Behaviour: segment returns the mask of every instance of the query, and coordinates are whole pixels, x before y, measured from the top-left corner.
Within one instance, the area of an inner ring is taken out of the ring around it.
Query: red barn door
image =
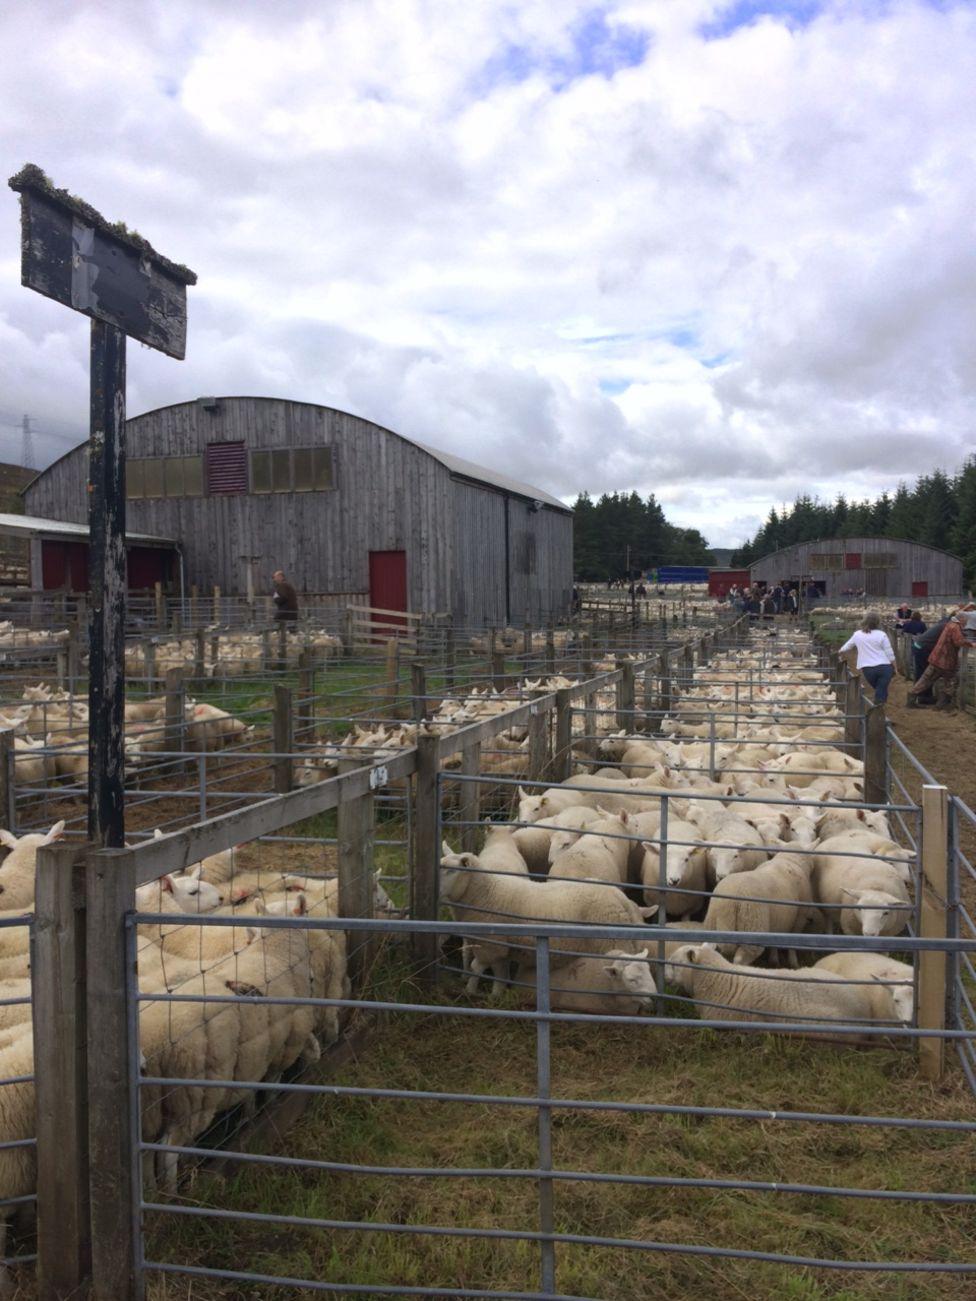
[[[385,611],[407,611],[407,586],[406,555],[405,551],[370,551],[369,559],[370,606]],[[389,618],[388,622],[400,625],[406,622]]]
[[[928,580],[913,580],[911,586],[911,595],[914,597],[928,597]]]

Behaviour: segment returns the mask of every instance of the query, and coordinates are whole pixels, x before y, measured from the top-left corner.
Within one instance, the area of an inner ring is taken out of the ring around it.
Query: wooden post
[[[616,727],[628,733],[633,732],[635,727],[635,679],[633,662],[618,656],[616,662],[621,675],[616,685]]]
[[[556,667],[555,660],[555,651],[554,630],[551,620],[546,627],[546,647],[545,656],[546,672],[548,676],[554,676]]]
[[[314,739],[315,729],[315,711],[314,688],[315,664],[313,653],[307,649],[300,652],[298,678],[298,703],[296,725],[297,732],[302,738]]]
[[[213,588],[213,599],[212,603],[213,609],[213,622],[219,625],[222,621],[221,598],[221,588],[216,585]]]
[[[16,778],[15,769],[15,734],[12,728],[4,727],[0,729],[0,815],[6,828],[13,832],[16,826],[15,789]]]
[[[146,639],[143,643],[144,674],[146,681],[146,690],[151,694],[154,688],[156,677],[156,645],[152,639]]]
[[[279,794],[288,793],[293,787],[293,762],[291,756],[294,749],[293,734],[292,695],[290,688],[276,683],[274,690],[273,745],[275,753],[279,756],[273,760],[274,782],[275,792]]]
[[[195,584],[191,585],[189,604],[189,617],[191,626],[198,626],[199,622],[199,587]]]
[[[127,960],[124,915],[134,904],[135,861],[128,855],[112,856],[89,853],[85,869],[87,1022],[87,1053],[89,1062],[97,1064],[87,1074],[90,1161],[89,1174],[93,1301],[137,1301],[143,1292],[136,1279],[136,1232],[132,1206],[139,1192],[134,1179],[134,1139],[127,1102],[136,1052],[131,1051],[126,984],[137,979]]]
[[[523,656],[525,661],[523,669],[524,674],[528,672],[528,667],[531,661],[532,653],[532,633],[530,621],[526,620],[523,631]]]
[[[851,755],[856,755],[861,747],[862,740],[861,731],[863,714],[861,704],[860,674],[851,671],[849,665],[845,665],[846,676],[845,680],[844,725],[845,747]]]
[[[491,654],[491,675],[492,683],[496,691],[501,692],[505,690],[507,683],[505,671],[505,654],[503,650],[494,650]]]
[[[340,797],[337,809],[338,875],[338,912],[341,917],[369,918],[373,917],[374,888],[373,865],[374,801],[372,792],[351,800],[342,797],[343,786],[340,780]],[[361,993],[368,974],[371,937],[365,932],[347,932],[347,961],[353,995]],[[362,759],[340,760],[339,774],[362,767]]]
[[[659,655],[658,660],[659,675],[661,684],[659,707],[663,714],[670,713],[673,703],[673,681],[671,673],[670,653],[666,650]]]
[[[535,712],[530,714],[528,726],[528,778],[534,782],[544,779],[548,765],[548,755],[549,715],[539,703],[534,706]],[[535,695],[545,695],[545,692],[540,692]]]
[[[88,1142],[85,943],[84,938],[84,872],[76,866],[81,852],[78,845],[43,846],[37,853],[35,919],[31,963],[36,1117],[38,1240],[37,1284],[39,1301],[57,1301],[80,1294],[91,1270],[88,1185],[89,1181]],[[16,1093],[30,1086],[10,1086]]]
[[[415,783],[414,842],[413,866],[411,877],[411,917],[418,920],[436,919],[438,900],[438,876],[441,851],[439,834],[438,775],[440,745],[439,737],[422,735],[417,738],[417,767]],[[427,985],[435,981],[438,956],[437,936],[432,934],[413,934],[411,938],[411,948],[419,979]]]
[[[925,785],[922,790],[922,873],[919,934],[922,939],[945,939],[948,934],[948,792],[946,787]],[[918,1029],[939,1030],[946,1026],[947,956],[946,951],[925,951],[918,954]],[[944,1040],[937,1038],[918,1039],[919,1066],[922,1077],[934,1081],[941,1078],[944,1067]]]
[[[445,682],[448,693],[453,693],[456,681],[456,643],[453,616],[448,616],[445,632]]]
[[[287,640],[287,624],[284,620],[280,620],[278,626],[278,632],[277,663],[278,671],[283,672],[287,670],[288,651]]]
[[[399,658],[399,642],[397,638],[388,638],[386,645],[386,699],[391,716],[395,716],[398,696]]]
[[[262,671],[269,674],[272,670],[271,627],[267,627],[262,630]]]
[[[65,650],[58,650],[56,653],[56,675],[57,685],[59,689],[64,689],[67,677],[67,655]]]
[[[477,842],[480,818],[481,784],[473,781],[464,781],[460,783],[459,816],[462,822],[460,843],[462,852],[476,852]],[[462,747],[461,773],[466,776],[476,776],[480,773],[481,746],[478,742]]]
[[[205,635],[202,628],[197,628],[195,635],[195,650],[194,679],[198,684],[202,684],[205,680]]]
[[[220,634],[214,633],[209,638],[211,672],[211,677],[216,677],[219,665],[220,655]]]
[[[186,749],[185,731],[185,693],[182,669],[175,668],[167,671],[165,677],[165,749],[170,751]],[[185,767],[183,761],[171,760],[172,772],[182,772]]]
[[[650,717],[655,706],[654,693],[654,675],[652,662],[649,660],[645,662],[642,678],[642,708],[644,715],[642,726],[646,730],[650,725]]]
[[[354,655],[354,639],[353,610],[350,606],[343,611],[342,618],[342,629],[341,638],[343,645],[343,650],[345,657],[349,658]]]
[[[163,595],[162,585],[160,581],[156,581],[154,585],[155,618],[157,629],[162,630],[165,628],[165,607]]]
[[[572,688],[561,688],[556,690],[556,708],[555,741],[551,772],[553,781],[557,783],[564,782],[572,773]]]
[[[412,714],[413,718],[417,723],[428,718],[426,671],[422,662],[414,660],[411,664],[411,680]]]
[[[866,803],[883,804],[888,803],[887,780],[887,724],[885,704],[876,704],[868,707],[865,718],[864,771],[864,797]]]
[[[67,643],[67,668],[68,688],[73,696],[77,691],[79,678],[81,674],[81,651],[79,637],[76,629],[72,629]]]

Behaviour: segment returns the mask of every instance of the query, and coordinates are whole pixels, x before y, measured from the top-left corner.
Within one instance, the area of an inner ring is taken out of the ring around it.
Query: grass
[[[972,1099],[954,1071],[937,1087],[920,1082],[911,1054],[893,1049],[845,1050],[772,1037],[651,1026],[552,1027],[555,1097],[973,1119]],[[737,1178],[871,1188],[976,1191],[976,1140],[956,1133],[559,1110],[552,1119],[556,1168],[679,1177]],[[846,1259],[972,1260],[976,1254],[976,1225],[971,1208],[810,1195],[558,1182],[555,1196],[557,1231]],[[379,1297],[384,1283],[532,1290],[539,1282],[536,1244],[156,1218],[150,1223],[149,1257],[259,1272],[376,1286]],[[277,1151],[294,1157],[401,1166],[532,1168],[537,1161],[537,1119],[531,1108],[352,1098],[321,1098],[279,1142]],[[327,1219],[535,1230],[539,1195],[532,1179],[400,1178],[265,1168],[245,1168],[226,1184],[202,1176],[185,1196],[195,1204]],[[616,1248],[559,1246],[556,1279],[560,1292],[625,1301],[653,1296],[856,1301],[970,1297],[973,1282],[962,1277],[848,1273]],[[355,1086],[532,1095],[535,1088],[535,1027],[529,1024],[393,1013],[374,1032],[367,1052],[337,1073],[336,1082]],[[295,1293],[241,1284],[157,1279],[150,1298],[283,1298]],[[418,996],[402,967],[381,967],[383,995],[407,1001]]]

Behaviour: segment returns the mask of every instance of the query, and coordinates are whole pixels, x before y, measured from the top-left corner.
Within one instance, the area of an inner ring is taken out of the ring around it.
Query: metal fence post
[[[340,780],[337,813],[338,871],[338,910],[341,917],[372,918],[374,897],[373,861],[374,841],[374,797],[372,791],[353,799],[343,798],[343,786]],[[368,974],[372,936],[362,932],[346,932],[347,959],[353,994],[361,993]],[[362,766],[361,759],[342,760],[339,765],[340,774]]]
[[[929,939],[946,939],[948,935],[948,792],[945,786],[924,785],[922,789],[922,838],[919,936]],[[944,1030],[946,1026],[947,956],[946,951],[931,950],[918,953],[918,1029]],[[918,1039],[919,1069],[923,1078],[934,1081],[941,1078],[944,1067],[944,1040],[936,1037]]]
[[[419,735],[417,739],[417,768],[415,782],[414,849],[410,888],[410,917],[419,920],[434,920],[437,914],[439,861],[441,854],[439,834],[439,793],[438,778],[440,743],[439,737]],[[412,951],[420,979],[426,983],[434,983],[438,953],[437,935],[432,934],[413,934],[411,938]]]
[[[98,1064],[87,1076],[89,1127],[89,1176],[93,1301],[141,1301],[142,1289],[137,1267],[139,1251],[137,1220],[132,1208],[142,1192],[135,1179],[134,1137],[129,1105],[131,1061],[138,1058],[130,1042],[131,1023],[128,1013],[129,982],[138,978],[127,966],[125,914],[134,907],[135,859],[124,853],[88,853],[85,870],[87,1022],[87,1060]]]
[[[80,1294],[91,1270],[88,1185],[89,1177],[88,1143],[84,879],[79,860],[83,849],[76,844],[43,846],[37,854],[35,916],[31,961],[37,1154],[37,1284],[39,1301],[58,1301]]]
[[[864,767],[864,798],[867,803],[884,804],[888,802],[887,789],[887,723],[885,705],[880,704],[869,706],[865,716]]]
[[[274,788],[277,794],[287,793],[293,786],[293,765],[291,756],[294,749],[293,735],[292,694],[290,688],[277,683],[274,688],[273,745],[277,757],[273,760],[274,780]]]
[[[538,1108],[538,1156],[541,1175],[539,1182],[539,1222],[541,1235],[552,1235],[554,1231],[554,1191],[551,1173],[553,1166],[552,1137],[552,1109],[546,1104],[551,1095],[551,1024],[548,1018],[551,1008],[550,985],[550,944],[547,937],[539,936],[536,940],[536,1009],[541,1014],[537,1022],[537,1096],[540,1100]],[[541,1292],[551,1294],[555,1292],[555,1244],[551,1237],[543,1237],[540,1242]]]

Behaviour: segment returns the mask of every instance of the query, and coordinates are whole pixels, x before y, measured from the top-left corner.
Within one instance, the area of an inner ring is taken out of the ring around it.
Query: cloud
[[[198,271],[184,364],[133,346],[128,370],[130,412],[209,393],[267,393],[338,405],[571,498],[580,490],[657,492],[677,523],[699,527],[717,545],[732,544],[793,492],[871,494],[939,464],[953,468],[971,448],[976,360],[971,325],[976,266],[970,231],[976,186],[970,143],[972,87],[976,82],[976,12],[969,4],[863,0],[769,4],[699,0],[470,0],[368,0],[325,6],[303,0],[236,8],[217,0],[132,6],[117,0],[64,5],[47,0],[0,13],[7,72],[0,88],[0,147],[9,175],[27,159]],[[32,413],[37,450],[50,459],[85,431],[88,332],[84,321],[20,288],[15,206],[0,224],[0,448],[16,460],[22,412]]]

